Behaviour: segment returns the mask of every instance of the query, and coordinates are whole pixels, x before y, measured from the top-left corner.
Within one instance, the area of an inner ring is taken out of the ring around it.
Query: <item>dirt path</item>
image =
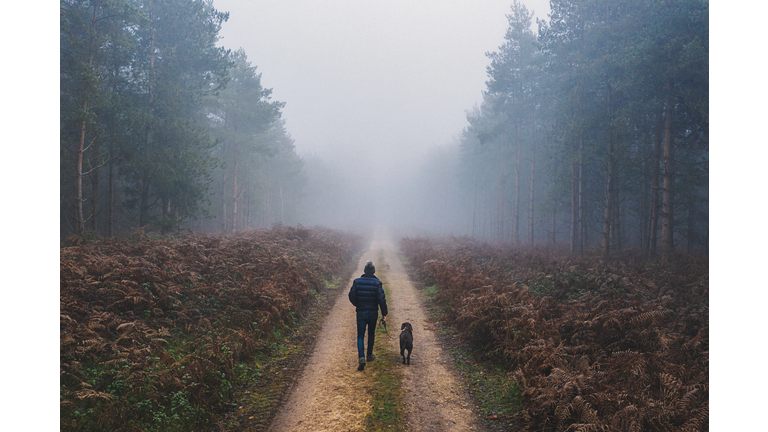
[[[391,366],[402,369],[406,419],[405,429],[417,431],[480,431],[482,428],[453,368],[451,358],[441,350],[439,343],[430,326],[419,296],[407,275],[392,243],[387,235],[377,235],[370,248],[360,259],[357,271],[341,291],[335,305],[324,322],[314,350],[297,384],[292,390],[288,400],[277,415],[269,431],[359,431],[364,429],[364,418],[372,407],[366,396],[372,381],[365,371],[357,372],[355,310],[346,297],[353,279],[361,274],[365,263],[369,258],[377,262],[383,252],[386,283],[390,292],[388,300],[391,334],[398,335],[400,323],[407,321],[414,326],[414,350],[409,367],[398,363]],[[399,353],[398,340],[388,340],[392,350]]]

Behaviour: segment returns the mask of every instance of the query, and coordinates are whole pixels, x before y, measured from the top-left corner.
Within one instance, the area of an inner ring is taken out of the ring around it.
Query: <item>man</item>
[[[364,268],[364,274],[360,277],[354,280],[349,295],[349,300],[356,308],[357,330],[357,343],[359,362],[358,371],[364,370],[366,363],[366,358],[364,355],[364,338],[366,327],[368,325],[368,335],[367,358],[368,362],[375,360],[376,356],[373,353],[376,323],[378,316],[378,309],[381,308],[382,320],[386,322],[386,317],[388,313],[385,296],[381,281],[374,275],[375,269],[373,262],[368,260]]]

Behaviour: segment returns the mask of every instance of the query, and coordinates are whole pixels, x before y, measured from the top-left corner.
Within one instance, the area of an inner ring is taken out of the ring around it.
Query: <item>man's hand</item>
[[[386,316],[382,316],[382,321],[386,321]]]

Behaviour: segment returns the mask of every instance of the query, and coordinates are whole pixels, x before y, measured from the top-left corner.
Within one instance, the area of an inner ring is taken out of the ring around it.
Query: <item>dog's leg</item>
[[[401,343],[400,353],[403,358],[403,364],[406,364],[406,360],[404,350],[405,352],[405,348]]]
[[[408,350],[407,363],[405,364],[410,365],[410,359],[411,351],[410,349]]]

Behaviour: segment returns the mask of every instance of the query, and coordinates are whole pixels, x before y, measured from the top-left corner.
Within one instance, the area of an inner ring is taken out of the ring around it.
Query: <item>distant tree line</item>
[[[708,241],[708,6],[707,0],[552,0],[549,20],[538,20],[538,35],[532,31],[532,13],[516,0],[512,5],[505,41],[496,52],[487,54],[491,61],[482,104],[468,114],[469,125],[460,136],[460,190],[473,236],[520,245],[567,241],[573,254],[590,247],[600,247],[605,256],[632,245],[650,256],[658,254],[667,259],[676,248],[706,252]]]
[[[242,50],[232,51],[216,46],[219,31],[229,14],[217,11],[209,0],[61,0],[60,5],[60,217],[62,238],[72,234],[121,235],[136,227],[167,234],[185,229],[232,232],[239,229],[292,222],[303,182],[302,165],[281,119],[282,102],[271,101],[271,89],[263,88],[256,70]]]

